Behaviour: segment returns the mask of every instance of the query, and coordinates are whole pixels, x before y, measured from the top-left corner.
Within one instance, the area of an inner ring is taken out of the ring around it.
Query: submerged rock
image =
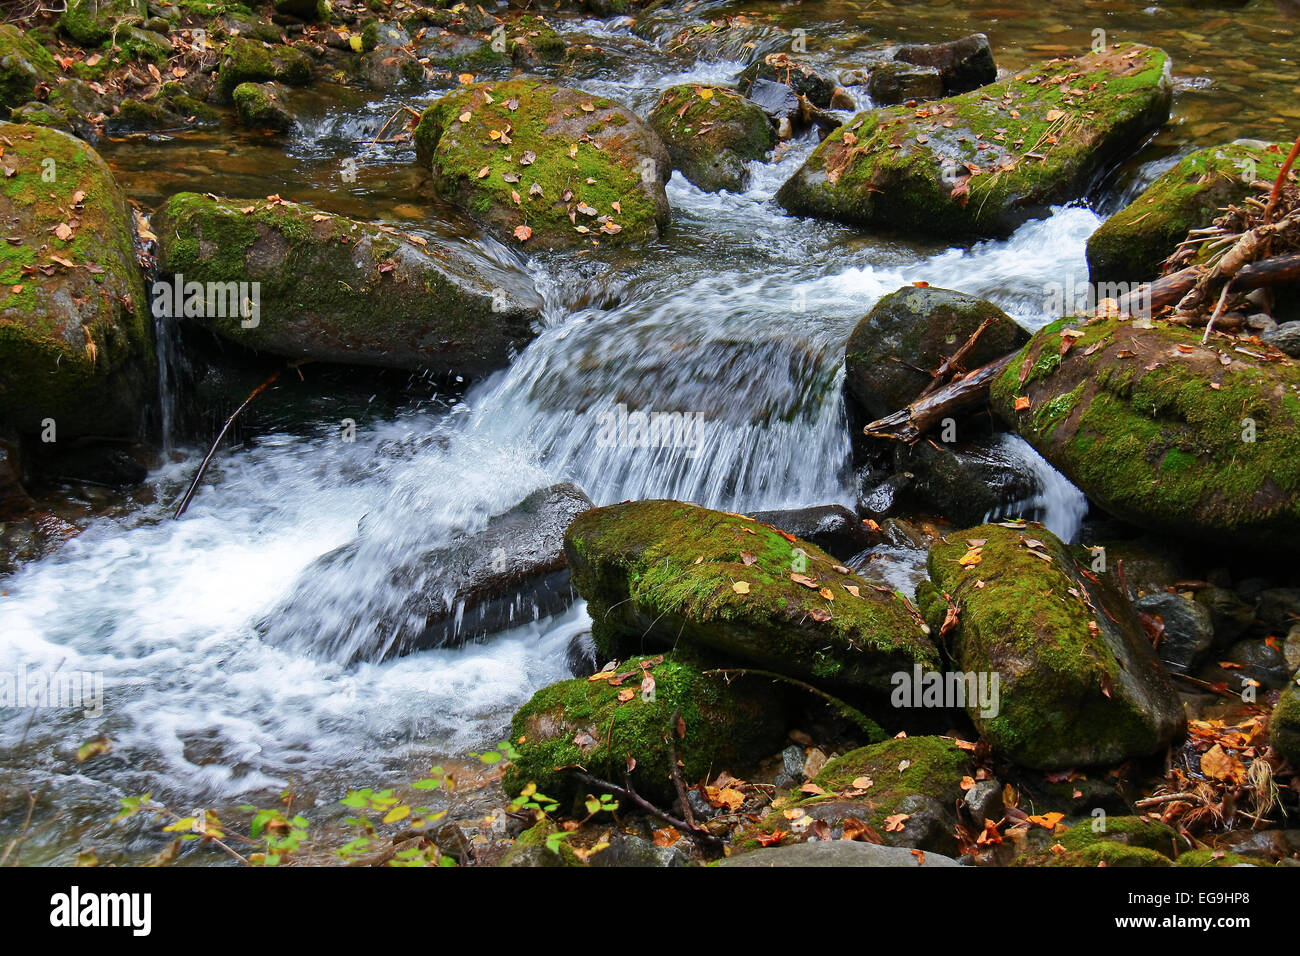
[[[134,226],[131,212],[105,161],[86,143],[60,132],[39,127],[0,123],[0,136],[5,143],[0,169],[13,172],[0,178],[0,214],[7,235],[19,240],[0,243],[0,425],[29,436],[64,441],[80,436],[131,437],[138,433],[153,395],[154,360],[148,305],[133,248]]]
[[[673,501],[638,501],[591,510],[574,521],[564,539],[575,586],[588,602],[595,642],[604,659],[653,647],[695,646],[734,660],[804,680],[861,691],[888,692],[890,676],[915,664],[934,665],[938,655],[904,597],[837,568],[835,560],[815,546],[749,518]]]
[[[750,178],[747,161],[762,159],[777,142],[776,133],[764,110],[734,91],[721,87],[697,86],[689,84],[665,89],[648,120],[666,146],[674,168],[704,191],[730,190],[737,193],[747,187]]]
[[[472,84],[456,90],[427,107],[414,134],[418,156],[431,167],[435,189],[502,238],[544,248],[570,247],[598,239],[603,243],[633,243],[656,238],[668,223],[671,211],[663,188],[672,166],[660,137],[633,112],[608,98],[532,80],[516,80],[493,84]]]
[[[674,753],[683,782],[693,782],[726,769],[737,770],[778,749],[786,731],[781,707],[773,705],[771,689],[754,682],[729,682],[724,676],[706,673],[706,666],[683,653],[634,658],[622,662],[603,679],[573,679],[541,689],[513,716],[510,735],[518,752],[507,769],[502,786],[514,797],[531,784],[551,798],[563,800],[591,792],[592,788],[561,768],[579,767],[599,779],[622,782],[627,775],[639,794],[667,805],[677,796],[672,776]]]
[[[1228,145],[1197,150],[1179,161],[1174,167],[1159,177],[1130,204],[1107,219],[1088,239],[1087,256],[1091,281],[1137,283],[1158,278],[1161,265],[1187,236],[1189,229],[1208,227],[1222,206],[1240,202],[1254,191],[1251,185],[1258,180],[1274,181],[1287,150],[1279,145],[1240,139]]]
[[[825,792],[770,814],[757,829],[765,834],[781,831],[787,844],[809,840],[842,840],[846,831],[867,824],[886,845],[952,854],[959,850],[954,832],[957,823],[956,806],[963,801],[962,779],[975,773],[969,754],[950,739],[938,737],[907,737],[888,740],[849,752],[828,762],[811,782]],[[893,816],[901,827],[892,830],[886,822]]]
[[[1044,527],[1028,526],[1023,530],[988,524],[952,535],[931,548],[927,565],[932,580],[918,588],[918,603],[933,629],[957,608],[957,621],[948,634],[958,671],[998,676],[999,698],[991,714],[967,703],[972,722],[994,749],[1016,763],[1041,770],[1114,763],[1158,752],[1181,731],[1185,723],[1178,697],[1158,663],[1128,601],[1085,573],[1068,549]]]
[[[1026,219],[1044,212],[1051,204],[1082,196],[1101,173],[1138,146],[1168,118],[1172,92],[1168,57],[1158,49],[1137,45],[1118,45],[1101,54],[1053,62],[985,88],[929,104],[920,110],[899,106],[862,113],[831,134],[777,194],[777,201],[790,213],[947,238],[963,235],[1003,236]]]
[[[426,242],[401,233],[285,201],[217,199],[192,193],[175,194],[154,218],[153,227],[159,238],[159,295],[170,302],[174,314],[192,318],[224,338],[261,353],[350,364],[430,370],[440,374],[480,375],[504,364],[532,338],[542,302],[527,276],[516,268],[491,260],[469,242]],[[178,310],[175,284],[166,277],[179,275],[187,283],[203,283],[237,293],[203,306],[185,290]],[[239,305],[252,289],[240,290],[236,283],[258,283],[256,315]]]
[[[294,584],[292,597],[269,615],[261,627],[268,643],[304,646],[319,657],[349,663],[360,661],[375,662],[429,648],[456,646],[565,610],[574,598],[563,548],[564,530],[576,516],[592,506],[585,494],[572,484],[557,484],[533,493],[516,506],[490,519],[483,530],[457,541],[413,553],[376,583],[379,595],[402,594],[400,606],[390,610],[374,600],[357,605],[347,593],[344,607],[321,603],[330,582],[343,575],[368,573],[358,560],[365,540],[349,543],[317,559]]]
[[[992,385],[991,400],[995,411],[1092,500],[1118,517],[1152,530],[1240,547],[1269,546],[1295,553],[1300,539],[1300,368],[1292,359],[1272,360],[1215,343],[1202,347],[1201,332],[1159,322],[1147,330],[1118,319],[1063,319],[1042,329]]]
[[[987,319],[993,322],[981,335],[964,368],[969,372],[1022,346],[1030,335],[994,304],[967,294],[939,288],[907,286],[881,298],[869,314],[856,324],[845,346],[845,390],[869,420],[875,420],[909,405],[933,379],[929,376],[954,354]]]

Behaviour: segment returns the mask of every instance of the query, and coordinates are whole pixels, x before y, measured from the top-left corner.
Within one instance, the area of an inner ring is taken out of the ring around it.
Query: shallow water
[[[405,553],[474,529],[539,486],[575,481],[599,504],[644,497],[677,497],[732,511],[853,502],[848,431],[839,397],[843,343],[854,324],[883,295],[913,281],[958,289],[995,300],[1029,329],[1042,326],[1049,286],[1085,280],[1084,244],[1100,217],[1083,205],[1058,208],[1005,239],[959,248],[896,242],[781,214],[770,198],[814,144],[805,140],[768,165],[756,164],[753,186],[743,194],[705,194],[676,177],[668,186],[675,221],[664,239],[635,255],[528,263],[548,306],[542,334],[506,369],[475,385],[448,411],[420,409],[359,423],[356,443],[344,443],[329,415],[303,433],[270,435],[220,455],[183,521],[167,520],[201,453],[190,448],[153,474],[138,507],[94,520],[58,553],[0,582],[0,673],[32,668],[104,674],[105,712],[0,710],[1,790],[40,789],[43,809],[64,807],[63,838],[33,839],[29,859],[68,859],[81,843],[131,848],[103,827],[120,796],[148,790],[167,799],[227,805],[293,784],[311,801],[335,801],[348,786],[411,778],[436,758],[499,740],[512,711],[537,688],[565,676],[564,649],[588,624],[583,604],[480,644],[352,668],[263,644],[254,628],[315,558],[363,532],[359,561],[320,593],[320,607],[341,618],[358,602],[393,602],[385,575]],[[1265,3],[1244,13],[1087,3],[1073,11],[1027,3],[900,4],[746,4],[743,9],[803,25],[838,58],[856,32],[872,40],[941,39],[984,28],[1005,67],[1086,47],[1095,21],[1119,38],[1164,43],[1184,73],[1211,78],[1209,86],[1182,84],[1175,120],[1129,169],[1141,181],[1177,150],[1243,135],[1274,135],[1295,118],[1294,50],[1288,15]],[[273,194],[444,236],[472,232],[429,198],[408,150],[364,145],[401,103],[419,108],[437,93],[414,96],[323,96],[285,145],[225,132],[106,144],[104,151],[135,201],[148,209],[185,188],[238,196]],[[601,414],[620,405],[700,416],[700,441],[691,447],[639,448],[600,442]],[[596,76],[583,85],[646,111],[665,85],[728,79],[740,64],[705,63],[671,75],[631,54],[619,75]],[[1068,536],[1082,518],[1079,493],[1044,471],[1043,494],[1025,507]],[[78,744],[101,733],[113,740],[113,752],[80,766],[72,757]],[[901,588],[915,582],[915,556],[895,555],[898,567],[880,576]],[[627,31],[586,22],[612,46]],[[339,177],[347,157],[359,160],[356,183]],[[1015,448],[1030,470],[1046,468],[1026,447]],[[481,239],[493,256],[519,254]],[[0,825],[18,821],[11,799]]]

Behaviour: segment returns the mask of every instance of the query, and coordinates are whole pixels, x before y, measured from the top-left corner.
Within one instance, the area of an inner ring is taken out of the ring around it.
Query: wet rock
[[[22,565],[42,559],[55,551],[62,543],[78,534],[80,529],[50,512],[32,511],[23,515],[8,519],[0,519],[0,574],[10,574]]]
[[[1165,592],[1146,595],[1136,600],[1133,605],[1138,611],[1159,619],[1162,635],[1157,648],[1158,655],[1168,669],[1175,673],[1190,673],[1209,651],[1214,639],[1213,615],[1203,606],[1178,594]]]
[[[155,305],[194,320],[232,342],[260,353],[357,365],[415,369],[476,377],[504,364],[532,338],[542,303],[530,280],[517,266],[492,260],[471,243],[458,241],[420,242],[404,234],[284,201],[218,199],[189,192],[172,196],[152,221],[159,240],[159,283],[155,283]],[[186,292],[178,304],[173,275],[185,281],[229,289],[236,281],[258,283],[257,315],[252,315],[252,287],[208,305]]]
[[[147,478],[150,453],[146,446],[119,442],[108,443],[87,439],[57,443],[52,446],[39,445],[33,463],[41,474],[56,479],[90,483],[110,487],[128,487],[141,483]]]
[[[656,238],[671,216],[663,185],[672,168],[668,153],[657,134],[632,111],[605,97],[531,80],[515,80],[497,84],[463,86],[432,104],[423,114],[415,133],[418,156],[431,167],[435,189],[508,242],[543,248],[573,247],[598,239],[604,244],[634,243]]]
[[[1023,345],[1030,336],[994,304],[963,293],[931,287],[906,286],[882,298],[854,328],[845,346],[845,390],[870,422],[909,405],[932,380],[930,374],[963,345],[985,320],[994,321],[981,335],[966,364],[967,370],[975,369]]]
[[[833,570],[837,562],[813,544],[788,537],[753,520],[674,501],[636,501],[588,511],[573,522],[564,539],[575,586],[588,602],[595,640],[604,659],[655,646],[693,646],[730,659],[824,685],[888,693],[890,675],[918,663],[929,667],[938,660],[935,649],[898,595],[880,591],[858,576]]]
[[[1264,690],[1280,689],[1287,685],[1291,672],[1282,650],[1269,645],[1262,639],[1247,639],[1239,641],[1217,654],[1214,661],[1208,664],[1198,675],[1210,683],[1226,683],[1232,693],[1242,693],[1248,685],[1247,681],[1254,681],[1259,687],[1256,694],[1262,694]],[[1222,667],[1225,663],[1233,666]]]
[[[867,746],[829,761],[812,782],[826,793],[802,800],[767,816],[757,829],[762,833],[787,832],[787,843],[818,839],[841,840],[846,829],[865,824],[873,829],[887,845],[944,853],[958,852],[954,831],[957,821],[955,808],[963,799],[961,780],[975,771],[968,754],[949,739],[936,737],[905,737]],[[889,829],[887,819],[905,814],[902,830]]]
[[[375,662],[429,648],[457,646],[566,609],[574,598],[562,545],[564,530],[576,516],[592,506],[585,494],[572,484],[557,484],[533,493],[516,506],[489,519],[483,531],[411,555],[376,585],[404,596],[397,609],[355,604],[349,590],[340,601],[325,601],[321,595],[337,593],[329,588],[334,578],[370,574],[363,561],[365,537],[323,555],[304,571],[291,591],[292,597],[269,615],[260,628],[269,644],[300,646],[327,660]]]
[[[771,848],[737,855],[719,861],[712,865],[720,867],[768,867],[772,868],[795,867],[936,867],[959,866],[956,860],[931,851],[917,854],[906,848],[851,841],[836,840],[811,842]]]
[[[329,23],[331,15],[331,5],[329,0],[273,0],[273,5],[276,13],[291,16],[305,22],[312,22]]]
[[[551,842],[546,839],[558,830],[548,819],[544,819],[522,833],[496,864],[501,867],[522,868],[574,866],[582,865],[566,842],[562,840]]]
[[[1300,619],[1300,588],[1267,588],[1261,590],[1255,602],[1255,616],[1259,623],[1270,633],[1280,636],[1287,633]]]
[[[667,806],[675,797],[671,754],[675,751],[684,781],[698,780],[722,767],[736,768],[754,762],[779,747],[785,733],[783,713],[773,706],[770,689],[705,673],[706,666],[676,651],[657,658],[634,657],[620,663],[608,680],[569,680],[542,689],[514,715],[510,730],[519,754],[506,771],[502,786],[513,797],[531,783],[548,796],[561,801],[590,792],[591,787],[560,768],[579,765],[596,778],[621,781],[629,774],[637,793]]]
[[[756,80],[765,80],[785,85],[796,94],[804,97],[813,105],[822,109],[831,108],[834,92],[839,85],[837,77],[822,73],[807,64],[792,58],[786,53],[777,52],[769,54],[747,66],[737,77],[737,85],[742,95],[748,96]]]
[[[988,820],[996,821],[1002,819],[1004,807],[1003,796],[1003,786],[998,780],[978,780],[974,786],[965,792],[963,802],[972,819],[978,824]]]
[[[1215,635],[1214,643],[1216,647],[1226,647],[1247,632],[1254,624],[1256,615],[1255,606],[1245,601],[1233,591],[1225,587],[1210,586],[1197,589],[1195,599],[1209,611],[1212,618]]]
[[[1026,219],[1042,213],[1052,204],[1083,195],[1099,175],[1133,149],[1168,118],[1172,92],[1168,58],[1161,50],[1137,45],[1115,45],[1105,53],[1049,63],[1025,74],[969,93],[927,104],[925,111],[899,106],[862,113],[829,135],[777,194],[777,202],[790,213],[949,239],[959,235],[1004,236]],[[1041,137],[1057,127],[1070,130],[1051,149],[1051,162],[1031,161]],[[1080,94],[1063,100],[1059,84],[1088,79],[1069,88]],[[979,168],[981,175],[970,175],[968,163]],[[983,143],[997,143],[992,149],[976,149]],[[1009,109],[1021,115],[1010,120]]]
[[[598,663],[595,645],[589,630],[576,634],[566,648],[566,665],[570,673],[575,677],[586,677],[598,670]]]
[[[1293,321],[1280,323],[1270,331],[1266,331],[1261,337],[1265,342],[1294,358],[1300,358],[1300,321]]]
[[[667,868],[688,867],[692,865],[690,858],[679,845],[661,847],[650,841],[631,834],[619,833],[611,837],[609,847],[590,857],[590,865],[594,867],[638,867]]]
[[[134,223],[124,196],[101,157],[85,143],[58,131],[0,122],[0,134],[6,142],[3,164],[14,170],[0,196],[0,215],[7,235],[21,240],[7,243],[0,261],[0,280],[7,295],[0,302],[0,424],[24,435],[65,441],[84,435],[127,437],[136,435],[153,394],[154,358],[147,302],[134,254]],[[43,171],[51,160],[59,173],[53,182],[44,180]],[[30,265],[42,270],[34,276],[23,271]]]
[[[880,534],[868,530],[851,510],[841,505],[828,505],[778,511],[762,511],[753,513],[751,517],[814,544],[839,560],[846,561],[881,542]]]
[[[775,130],[764,110],[734,91],[719,87],[699,87],[689,84],[667,88],[650,114],[649,122],[666,146],[674,168],[700,189],[707,191],[729,190],[735,192],[744,191],[750,180],[748,161],[763,159],[777,141]]]
[[[931,580],[918,588],[918,605],[935,631],[949,609],[944,592],[960,604],[958,623],[947,635],[959,671],[999,675],[999,694],[991,715],[969,699],[966,709],[977,729],[996,751],[1024,766],[1045,770],[1112,763],[1160,751],[1184,726],[1182,707],[1126,599],[1086,575],[1068,548],[1044,528],[1030,525],[1023,530],[988,524],[953,534],[931,548],[927,562]]]
[[[937,70],[942,80],[943,95],[954,95],[968,92],[993,82],[998,76],[988,37],[981,32],[948,42],[921,44],[904,44],[894,52],[895,60]]]
[[[1043,328],[991,386],[991,403],[995,411],[1094,502],[1120,518],[1157,532],[1240,547],[1276,547],[1293,553],[1300,541],[1300,458],[1294,454],[1300,422],[1300,406],[1288,395],[1300,385],[1300,367],[1293,361],[1265,361],[1239,351],[1201,348],[1201,332],[1159,322],[1147,330],[1117,319],[1062,319]],[[1064,338],[1073,341],[1062,356]]]
[[[68,0],[59,18],[59,27],[61,31],[81,46],[90,49],[100,46],[112,37],[119,21],[132,18],[141,21],[148,16],[146,0]]]
[[[143,100],[128,98],[117,104],[116,111],[107,118],[106,127],[109,135],[125,135],[137,132],[153,132],[219,125],[220,117],[217,111],[192,95],[185,87],[177,83],[168,83],[150,98]]]
[[[1040,489],[1032,476],[1026,473],[1022,463],[1009,453],[1003,436],[977,437],[950,445],[919,442],[913,445],[892,442],[888,448],[891,455],[874,468],[863,469],[862,502],[889,501],[887,510],[871,510],[874,517],[924,513],[942,516],[961,527],[977,524],[1019,502],[1026,502]],[[890,483],[889,495],[880,495],[882,483]]]
[[[937,99],[943,95],[943,79],[938,69],[928,66],[920,66],[899,62],[885,62],[870,70],[866,86],[873,104],[879,107],[900,104],[911,100],[922,101]]]
[[[244,83],[235,88],[232,94],[236,113],[241,124],[253,129],[263,129],[287,132],[293,128],[295,120],[283,100],[284,87],[274,83]]]
[[[1252,193],[1251,183],[1256,179],[1275,180],[1287,148],[1270,153],[1266,142],[1239,140],[1226,145],[1198,150],[1180,160],[1174,167],[1159,177],[1130,204],[1107,219],[1088,239],[1087,254],[1091,282],[1137,283],[1158,278],[1163,263],[1186,237],[1190,229],[1208,227],[1223,206],[1239,202]],[[1098,300],[1114,296],[1098,292]]]
[[[310,81],[313,67],[311,56],[295,48],[282,45],[271,47],[252,39],[239,37],[230,41],[222,51],[216,88],[223,101],[230,102],[235,88],[244,83],[260,83],[275,80],[290,86],[302,86]]]
[[[749,99],[776,121],[786,121],[788,126],[799,120],[802,108],[799,97],[789,85],[768,80],[758,79],[750,86]]]

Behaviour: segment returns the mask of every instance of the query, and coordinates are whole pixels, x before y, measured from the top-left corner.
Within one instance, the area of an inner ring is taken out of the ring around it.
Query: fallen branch
[[[993,379],[1005,369],[1016,353],[1010,353],[927,395],[923,395],[903,409],[868,424],[863,433],[869,437],[912,442],[946,418],[987,402],[990,387]]]
[[[737,675],[742,676],[748,675],[765,677],[790,684],[823,699],[838,710],[842,715],[870,734],[879,731],[879,726],[867,716],[843,701],[805,682],[773,672],[748,668],[709,669],[703,673],[725,676]]]
[[[676,828],[683,831],[700,846],[716,850],[723,846],[723,841],[701,827],[693,826],[660,809],[635,792],[631,785],[630,779],[626,779],[626,786],[621,786],[600,779],[580,770],[570,767],[569,771],[585,784],[602,789],[629,800],[648,813]]]
[[[965,343],[943,362],[933,374],[932,380],[921,393],[919,397],[924,397],[948,382],[954,374],[959,374],[965,371],[964,363],[976,346],[980,337],[985,330],[997,320],[993,317],[988,317],[980,325],[969,337]]]
[[[213,443],[173,515],[174,520],[183,516],[216,452],[230,427],[236,419],[259,395],[279,378],[282,370],[276,370],[273,374],[253,390],[245,400],[228,418]]]
[[[1300,137],[1298,137],[1282,166],[1270,192],[1269,198],[1264,210],[1263,220],[1266,225],[1271,222],[1273,213],[1280,196],[1287,177],[1300,152]]]

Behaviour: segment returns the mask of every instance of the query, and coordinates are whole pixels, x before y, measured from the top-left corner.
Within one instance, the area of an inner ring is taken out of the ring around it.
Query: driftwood
[[[970,336],[965,343],[940,365],[933,375],[932,380],[920,394],[920,398],[927,396],[946,384],[953,375],[965,372],[965,361],[974,350],[982,333],[997,320],[993,316],[984,320],[980,325]]]
[[[945,418],[954,416],[986,402],[993,379],[1004,370],[1017,353],[1013,352],[958,379],[927,395],[923,395],[903,409],[868,424],[863,433],[869,437],[913,442]]]
[[[1167,306],[1176,305],[1197,283],[1204,273],[1203,268],[1192,266],[1153,281],[1148,288],[1128,293],[1117,300],[1118,312],[1131,313],[1144,306],[1148,293],[1150,298],[1150,309],[1154,312]],[[1262,260],[1241,266],[1233,281],[1233,288],[1238,291],[1289,284],[1300,284],[1300,254],[1290,254]]]

